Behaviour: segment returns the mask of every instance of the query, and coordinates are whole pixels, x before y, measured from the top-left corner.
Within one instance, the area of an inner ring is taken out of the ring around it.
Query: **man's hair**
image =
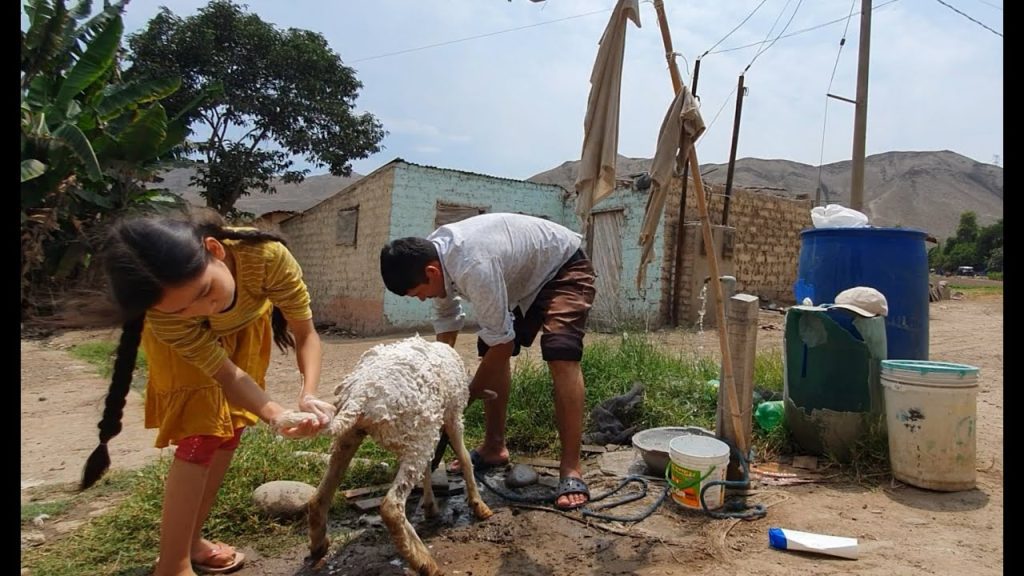
[[[382,280],[389,291],[397,295],[406,296],[409,290],[428,281],[425,271],[425,267],[432,262],[440,259],[434,244],[425,238],[413,237],[406,237],[394,240],[382,248],[380,255],[380,269]]]

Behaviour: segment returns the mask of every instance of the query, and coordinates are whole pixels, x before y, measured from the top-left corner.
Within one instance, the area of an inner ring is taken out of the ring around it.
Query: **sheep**
[[[333,497],[350,462],[365,436],[369,435],[382,447],[396,454],[398,462],[395,478],[380,507],[380,514],[400,554],[417,574],[428,576],[437,576],[443,573],[405,516],[406,501],[418,479],[422,476],[423,494],[421,504],[427,517],[439,515],[431,484],[430,460],[443,427],[458,458],[464,478],[468,503],[477,519],[485,519],[494,514],[480,497],[473,473],[473,466],[463,438],[463,413],[469,399],[468,380],[462,359],[451,346],[440,342],[428,342],[417,335],[396,342],[377,345],[365,352],[354,368],[335,389],[337,413],[326,431],[334,437],[328,468],[308,506],[310,560],[315,563],[325,556],[330,543],[326,534],[327,516]]]

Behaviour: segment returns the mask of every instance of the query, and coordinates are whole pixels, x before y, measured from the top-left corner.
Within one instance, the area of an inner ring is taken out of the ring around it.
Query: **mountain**
[[[252,213],[258,216],[274,211],[297,212],[308,209],[341,190],[363,176],[353,171],[349,177],[341,177],[328,174],[309,176],[300,183],[285,183],[276,178],[271,184],[276,187],[276,194],[267,194],[258,191],[244,196],[237,201],[236,206],[239,210]],[[150,185],[151,188],[164,188],[185,198],[189,203],[199,206],[205,206],[205,200],[199,195],[198,188],[189,184],[191,177],[196,174],[193,167],[177,167],[160,174],[161,182]]]
[[[919,228],[941,239],[954,235],[962,211],[975,211],[980,226],[991,224],[1003,216],[1003,167],[978,162],[951,151],[925,151],[921,152],[888,152],[865,157],[864,211],[872,225]],[[818,185],[819,167],[786,160],[743,158],[736,161],[732,183],[737,187],[769,189],[778,194],[814,199]],[[851,161],[842,161],[821,166],[822,202],[849,205]],[[579,161],[569,161],[527,179],[533,182],[559,185],[573,191]],[[616,168],[618,179],[649,171],[651,159],[619,157]],[[706,182],[725,184],[728,164],[701,164],[701,172]]]

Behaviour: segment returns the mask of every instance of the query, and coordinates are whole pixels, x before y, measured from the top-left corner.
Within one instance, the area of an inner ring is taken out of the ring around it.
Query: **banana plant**
[[[188,128],[182,113],[169,119],[160,101],[179,89],[181,79],[173,77],[133,82],[120,82],[118,59],[124,27],[121,16],[127,1],[107,3],[100,13],[81,24],[91,11],[91,1],[82,0],[69,10],[63,0],[28,0],[25,7],[31,25],[22,35],[21,143],[21,212],[23,247],[23,305],[32,275],[37,281],[64,280],[89,254],[84,238],[87,226],[112,213],[162,204],[181,204],[179,197],[146,188],[163,162],[179,158],[187,149]],[[197,102],[217,92],[215,87],[197,97]]]

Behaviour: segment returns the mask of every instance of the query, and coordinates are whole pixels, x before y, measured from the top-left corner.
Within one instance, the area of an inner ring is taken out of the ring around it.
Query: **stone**
[[[520,463],[512,467],[505,477],[505,485],[510,488],[518,488],[527,486],[536,483],[538,479],[538,473],[530,466]]]
[[[252,496],[254,504],[263,512],[271,516],[285,518],[295,517],[306,512],[308,503],[315,493],[317,488],[305,483],[296,481],[272,481],[264,484],[255,489]]]

